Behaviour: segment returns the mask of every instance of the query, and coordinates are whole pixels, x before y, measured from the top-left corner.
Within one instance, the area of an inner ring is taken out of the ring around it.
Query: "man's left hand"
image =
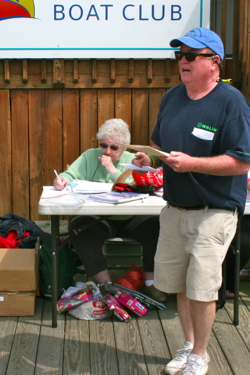
[[[151,161],[150,157],[146,154],[142,152],[138,152],[134,155],[137,156],[132,160],[132,164],[133,164],[139,167],[147,166],[151,166],[152,161]]]
[[[172,151],[169,157],[161,157],[159,158],[163,161],[176,172],[181,173],[189,172],[193,170],[195,163],[195,158],[192,157],[184,153]]]

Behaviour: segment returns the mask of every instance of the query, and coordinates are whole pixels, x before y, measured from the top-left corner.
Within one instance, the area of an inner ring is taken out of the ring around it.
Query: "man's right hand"
[[[132,164],[133,164],[139,167],[147,166],[151,166],[152,161],[151,160],[148,155],[142,152],[138,152],[134,155],[137,156],[132,160]]]
[[[59,191],[64,189],[67,185],[67,181],[65,177],[60,177],[60,179],[59,179],[56,177],[54,181],[54,186],[56,190],[60,190]]]

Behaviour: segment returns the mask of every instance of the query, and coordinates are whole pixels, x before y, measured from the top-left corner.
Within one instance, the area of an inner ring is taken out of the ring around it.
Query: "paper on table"
[[[142,199],[143,199],[149,196],[149,194],[144,194],[132,192],[116,192],[112,191],[110,192],[106,192],[101,194],[89,195],[89,199],[100,202],[105,203],[109,203],[116,204],[123,203],[135,200]]]
[[[154,168],[147,166],[139,167],[133,164],[120,163],[120,165],[124,166],[129,169],[134,170],[149,172],[158,172],[158,170]]]
[[[44,193],[42,197],[40,197],[41,202],[46,205],[47,204],[51,205],[52,204],[63,206],[76,206],[81,205],[85,203],[85,201],[81,195],[66,190],[58,191],[52,186],[44,186],[43,189]]]
[[[66,189],[70,189],[74,192],[83,193],[87,194],[90,193],[98,193],[107,192],[112,190],[113,184],[111,183],[95,182],[83,180],[78,180],[76,179],[68,185]]]
[[[161,188],[156,190],[155,189],[154,194],[157,196],[162,197],[163,195],[163,188]]]
[[[170,155],[170,154],[156,149],[149,146],[137,145],[125,144],[113,141],[113,143],[119,144],[131,149],[155,156],[162,156],[169,157]]]
[[[46,191],[57,191],[54,186],[43,186],[43,190]]]

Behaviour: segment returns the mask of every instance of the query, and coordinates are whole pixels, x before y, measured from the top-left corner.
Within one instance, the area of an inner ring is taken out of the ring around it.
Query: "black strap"
[[[74,231],[73,237],[71,233],[70,237],[71,239],[78,235],[81,231],[85,231],[85,230],[102,221],[107,217],[105,216],[103,217],[101,217],[98,219],[89,224],[85,224],[77,228],[72,230],[73,233]]]

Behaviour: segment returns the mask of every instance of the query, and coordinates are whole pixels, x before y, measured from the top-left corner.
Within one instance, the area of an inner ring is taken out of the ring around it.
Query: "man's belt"
[[[180,205],[170,204],[169,202],[169,206],[176,208],[180,210],[205,210],[212,209],[225,210],[235,213],[239,212],[237,207],[231,208],[225,208],[217,207],[210,205],[200,205],[188,207],[178,206]]]

